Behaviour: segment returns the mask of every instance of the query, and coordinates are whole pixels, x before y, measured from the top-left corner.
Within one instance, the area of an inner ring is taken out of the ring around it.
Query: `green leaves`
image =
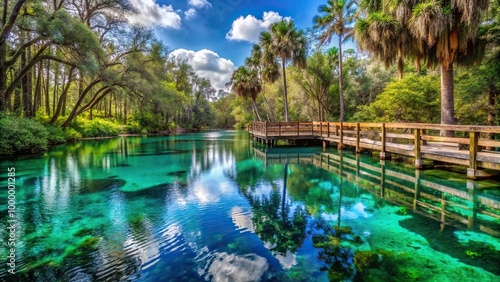
[[[440,93],[439,82],[439,78],[435,76],[420,76],[411,74],[400,80],[389,83],[383,92],[377,96],[376,100],[370,105],[360,107],[352,120],[363,121],[388,122],[413,122],[434,123],[439,122],[439,114],[440,108],[439,97]]]

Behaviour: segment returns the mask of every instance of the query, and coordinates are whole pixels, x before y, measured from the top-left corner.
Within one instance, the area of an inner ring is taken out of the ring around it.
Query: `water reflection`
[[[458,178],[457,174],[434,170],[422,171],[396,164],[382,161],[376,163],[373,158],[360,155],[338,152],[333,153],[301,154],[282,153],[278,150],[271,150],[267,153],[254,149],[255,158],[262,160],[266,165],[289,162],[300,164],[311,164],[331,172],[337,178],[332,181],[336,186],[330,191],[338,196],[338,215],[342,214],[342,185],[355,186],[349,191],[357,191],[361,188],[374,194],[380,199],[410,208],[413,211],[434,219],[440,222],[441,230],[446,225],[464,226],[472,230],[478,230],[500,238],[500,193],[498,183],[485,181],[473,181]],[[321,206],[321,210],[332,211],[333,207]],[[356,208],[360,214],[365,213],[361,205]],[[318,212],[312,209],[312,215]],[[298,173],[297,178],[303,177]],[[348,196],[356,197],[361,194]],[[340,225],[340,216],[337,221]],[[317,181],[313,178],[310,182]],[[400,209],[404,214],[405,209]],[[298,197],[303,198],[304,194]],[[304,170],[301,166],[300,170]]]

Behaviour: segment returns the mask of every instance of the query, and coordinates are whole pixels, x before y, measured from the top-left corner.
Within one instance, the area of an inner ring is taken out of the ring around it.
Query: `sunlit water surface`
[[[263,281],[329,281],[328,267],[331,279],[377,281],[500,281],[500,183],[492,181],[470,182],[461,174],[433,170],[417,171],[403,164],[383,163],[373,157],[332,150],[322,155],[319,148],[252,149],[247,132],[217,131],[166,137],[131,137],[86,141],[55,147],[45,154],[0,162],[0,225],[3,243],[0,252],[0,280],[5,281]],[[7,272],[8,241],[7,170],[10,166],[16,168],[16,275]],[[336,245],[333,257],[325,258],[321,248],[314,248],[313,237],[328,234],[327,229],[338,225],[351,227],[350,235],[328,238]],[[377,253],[381,261],[365,268],[355,253],[369,251]]]

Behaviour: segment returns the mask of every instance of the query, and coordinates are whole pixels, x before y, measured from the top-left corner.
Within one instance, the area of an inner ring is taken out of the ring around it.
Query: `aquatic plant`
[[[383,259],[382,255],[372,251],[357,251],[354,256],[354,264],[355,266],[358,271],[363,271],[370,268],[375,268],[379,267]]]
[[[470,257],[472,258],[476,258],[481,256],[481,254],[475,251],[471,250],[465,250],[465,254]]]
[[[404,206],[400,208],[396,213],[402,215],[406,215],[408,214],[408,210],[407,207]]]

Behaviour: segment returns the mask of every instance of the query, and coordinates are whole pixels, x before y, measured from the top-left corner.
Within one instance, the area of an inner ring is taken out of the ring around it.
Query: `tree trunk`
[[[447,68],[443,63],[441,66],[441,124],[451,125],[455,123],[454,114],[454,94],[453,71],[453,65],[451,62]],[[453,131],[442,130],[440,134],[442,136],[454,136]]]
[[[283,189],[282,196],[282,213],[284,214],[285,209],[286,197],[287,182],[288,168],[288,161],[285,162],[284,171]]]
[[[50,97],[49,88],[50,82],[49,84],[50,78],[50,60],[47,60],[47,65],[45,81],[45,111],[48,116],[50,116],[51,113],[50,108]]]
[[[66,102],[68,92],[71,84],[73,71],[74,71],[74,67],[72,67],[69,71],[68,77],[68,81],[63,88],[63,92],[61,94],[56,110],[54,111],[54,115],[50,121],[49,124],[54,124],[57,120]]]
[[[124,98],[123,109],[123,124],[126,125],[127,123],[127,97]]]
[[[340,122],[343,122],[344,120],[344,101],[343,88],[343,84],[342,57],[342,35],[339,35],[339,88],[340,108]]]
[[[252,100],[252,105],[254,109],[254,111],[259,121],[262,121],[261,117],[258,110],[256,102],[253,98]]]
[[[7,53],[6,44],[2,44],[1,46],[0,44],[0,112],[6,110],[6,99],[7,79],[7,69],[5,64],[6,58]]]
[[[288,122],[289,120],[288,106],[287,95],[286,75],[286,58],[284,57],[282,57],[282,65],[283,77],[284,95],[284,101],[285,117],[285,121]]]
[[[32,72],[30,71],[22,77],[21,82],[21,86],[23,98],[23,104],[24,116],[27,117],[31,117],[32,115],[32,100],[30,80],[31,75],[28,75]],[[25,69],[29,55],[28,50],[25,50],[21,56],[21,69]]]
[[[35,117],[38,110],[41,105],[42,87],[42,78],[43,64],[44,63],[40,62],[37,69],[36,70],[37,75],[36,80],[35,92],[34,97],[34,102],[33,111]]]
[[[55,66],[54,78],[53,95],[52,108],[52,112],[55,112],[56,110],[56,105],[58,88],[59,72],[59,65],[56,61]]]
[[[21,116],[22,105],[21,94],[21,90],[19,87],[15,89],[14,93],[13,110],[12,112],[17,116]]]

